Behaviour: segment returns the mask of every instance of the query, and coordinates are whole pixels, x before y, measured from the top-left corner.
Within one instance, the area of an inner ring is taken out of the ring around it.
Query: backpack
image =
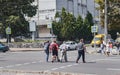
[[[57,50],[57,48],[55,44],[52,45],[52,50]]]

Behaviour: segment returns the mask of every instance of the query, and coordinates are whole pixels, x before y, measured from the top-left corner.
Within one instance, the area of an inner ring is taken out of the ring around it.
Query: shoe
[[[83,63],[86,63],[84,60]]]
[[[64,61],[67,62],[69,61]]]
[[[78,63],[78,61],[75,62]]]
[[[55,61],[50,61],[53,63]]]
[[[59,58],[58,61],[59,62],[60,62]]]

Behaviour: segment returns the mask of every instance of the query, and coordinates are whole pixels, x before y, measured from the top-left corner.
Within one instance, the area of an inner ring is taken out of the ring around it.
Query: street
[[[76,73],[80,73],[92,75],[120,75],[120,65],[119,67],[120,60],[120,56],[118,55],[110,55],[109,57],[101,54],[90,54],[86,53],[86,63],[82,63],[82,61],[80,58],[79,63],[75,63],[75,62],[77,55],[77,51],[75,50],[71,51],[66,52],[68,53],[68,62],[57,62],[51,63],[51,55],[50,58],[49,62],[46,62],[45,59],[45,55],[44,51],[34,51],[18,52],[14,52],[0,53],[0,69],[16,70],[29,71],[45,71],[52,72],[50,71],[55,72],[65,72]]]

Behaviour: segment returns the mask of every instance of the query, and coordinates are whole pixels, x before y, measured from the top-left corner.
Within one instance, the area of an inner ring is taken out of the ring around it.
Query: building
[[[55,36],[50,33],[52,30],[52,24],[51,24],[53,20],[55,20],[54,16],[55,16],[56,11],[61,12],[61,11],[63,7],[69,12],[73,14],[77,17],[78,15],[82,15],[83,19],[86,15],[88,10],[89,11],[90,11],[94,17],[96,15],[95,12],[94,0],[35,0],[35,2],[33,4],[39,5],[38,6],[37,14],[32,18],[29,20],[35,20],[35,21],[37,25],[36,34],[35,36],[39,38],[49,38],[53,36]]]

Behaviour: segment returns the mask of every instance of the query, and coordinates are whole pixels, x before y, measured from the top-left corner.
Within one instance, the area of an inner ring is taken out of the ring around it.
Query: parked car
[[[9,47],[5,45],[2,43],[0,43],[0,52],[5,52],[9,50]]]
[[[68,41],[66,42],[62,44],[61,44],[59,48],[61,49],[62,45],[66,45],[68,51],[69,50],[76,50],[77,46],[77,43],[74,41]]]

